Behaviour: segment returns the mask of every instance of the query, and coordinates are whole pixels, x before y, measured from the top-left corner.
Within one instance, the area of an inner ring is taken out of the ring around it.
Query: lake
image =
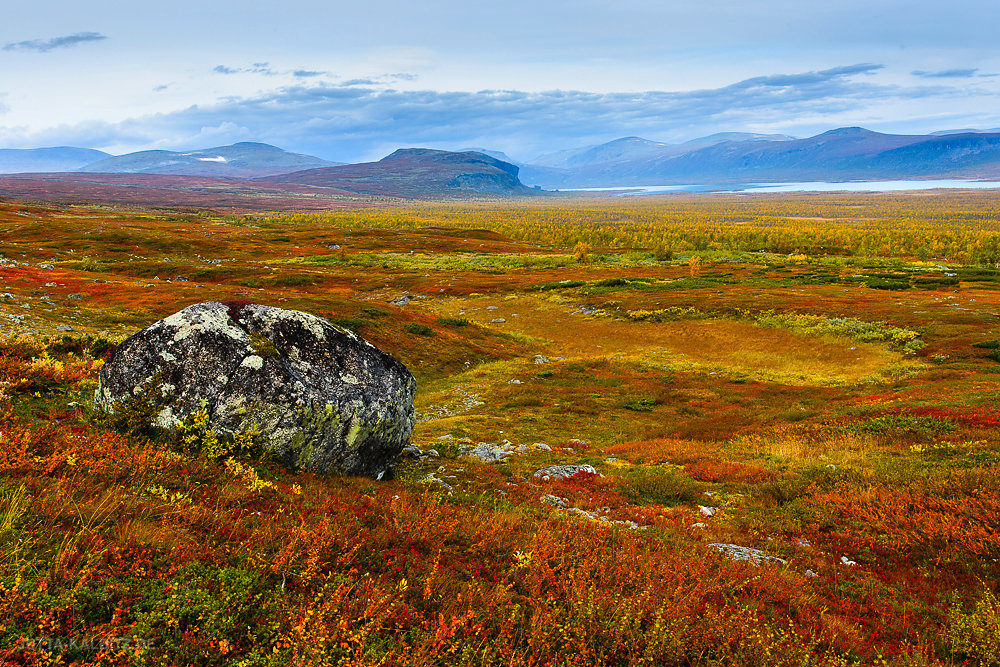
[[[633,186],[563,189],[559,191],[568,192],[576,191],[581,192],[617,191],[628,190],[619,196],[630,196],[679,192],[776,192],[833,192],[837,191],[860,192],[878,192],[911,191],[933,189],[1000,189],[1000,182],[956,179],[945,179],[941,180],[906,180],[884,181],[769,183],[727,184]]]

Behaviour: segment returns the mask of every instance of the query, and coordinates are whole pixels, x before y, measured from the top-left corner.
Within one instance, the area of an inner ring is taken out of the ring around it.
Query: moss
[[[264,359],[278,357],[279,353],[273,341],[256,332],[250,332],[251,346],[255,354]]]

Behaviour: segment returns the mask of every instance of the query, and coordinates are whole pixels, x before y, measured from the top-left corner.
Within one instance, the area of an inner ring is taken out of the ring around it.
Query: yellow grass
[[[661,323],[631,322],[608,316],[586,316],[576,306],[533,296],[512,298],[484,297],[450,299],[427,307],[440,315],[463,317],[489,328],[544,341],[544,353],[552,357],[564,357],[568,360],[587,360],[607,358],[640,362],[651,366],[674,370],[698,370],[790,384],[843,384],[879,376],[907,366],[902,355],[886,349],[884,345],[861,343],[844,338],[807,336],[780,329],[764,328],[736,320],[687,320]]]

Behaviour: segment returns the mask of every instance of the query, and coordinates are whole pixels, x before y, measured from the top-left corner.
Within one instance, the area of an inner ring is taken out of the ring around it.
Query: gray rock
[[[403,365],[352,332],[305,313],[259,305],[208,303],[196,304],[155,323],[122,343],[103,367],[95,395],[95,408],[113,414],[137,399],[156,402],[159,412],[151,419],[156,426],[170,430],[203,408],[208,413],[210,428],[223,440],[251,430],[260,430],[263,446],[291,467],[381,477],[407,442],[414,424],[415,379]]]
[[[67,295],[67,298],[70,300],[79,301],[83,300],[83,299],[82,295],[74,293]]]
[[[63,324],[58,324],[56,330],[62,332],[74,332],[75,328],[69,325]]]
[[[436,477],[434,473],[430,473],[425,477],[420,480],[420,483],[438,487],[445,491],[446,491],[450,496],[455,488],[443,480]]]
[[[597,474],[597,471],[590,465],[585,464],[581,465],[560,465],[552,466],[538,470],[532,475],[544,481],[565,479],[579,473]]]
[[[44,264],[39,264],[38,263],[37,268],[45,270],[52,270],[55,268],[54,265],[46,263],[42,263]]]
[[[460,454],[471,457],[486,463],[495,463],[500,462],[513,453],[511,448],[505,445],[494,444],[481,442],[474,447],[460,446]]]
[[[533,360],[535,364],[547,364],[551,361],[545,356],[540,354],[535,356]]]
[[[397,305],[401,306],[409,304],[410,298],[404,295],[388,302],[393,305]]]
[[[507,319],[503,318],[495,318],[491,320],[491,323],[505,323]]]
[[[760,550],[733,544],[728,544],[714,543],[707,546],[724,554],[734,561],[743,561],[750,562],[754,565],[758,565],[762,563],[775,563],[787,565],[787,561],[777,557],[767,555]]]
[[[547,494],[540,496],[539,500],[543,503],[560,509],[566,509],[569,507],[567,499],[550,494]]]

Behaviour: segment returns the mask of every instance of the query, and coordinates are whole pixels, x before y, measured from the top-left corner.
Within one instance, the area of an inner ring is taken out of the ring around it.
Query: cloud
[[[249,97],[233,97],[172,112],[139,117],[115,124],[97,123],[61,128],[35,140],[79,145],[194,148],[234,141],[257,140],[330,159],[349,161],[378,158],[403,145],[448,148],[473,145],[500,149],[516,156],[529,157],[556,148],[600,142],[635,134],[657,140],[682,140],[717,131],[765,127],[787,127],[805,118],[818,125],[857,124],[868,117],[873,105],[955,94],[955,88],[944,86],[905,86],[883,84],[868,76],[882,69],[881,65],[866,63],[809,72],[752,77],[720,88],[673,92],[659,91],[612,93],[555,90],[551,91],[485,90],[474,92],[446,92],[430,90],[397,90],[376,84],[385,77],[337,83],[305,81]]]
[[[912,75],[924,78],[967,78],[976,76],[979,68],[966,68],[962,69],[951,69],[936,71],[915,70],[911,72]]]
[[[297,78],[309,78],[327,75],[329,72],[298,69],[300,70],[293,70],[291,74]]]
[[[59,48],[66,48],[76,46],[83,43],[106,40],[107,36],[94,32],[81,32],[70,35],[57,37],[46,40],[36,39],[6,44],[2,49],[6,51],[23,50],[32,50],[42,52],[47,52]]]
[[[223,65],[218,65],[213,68],[212,71],[219,74],[229,75],[247,73],[262,74],[266,76],[273,76],[280,73],[272,70],[267,62],[252,63],[249,67],[237,68],[233,68]]]
[[[162,84],[156,86],[152,89],[154,93],[155,92],[161,92],[166,90],[173,84]]]

